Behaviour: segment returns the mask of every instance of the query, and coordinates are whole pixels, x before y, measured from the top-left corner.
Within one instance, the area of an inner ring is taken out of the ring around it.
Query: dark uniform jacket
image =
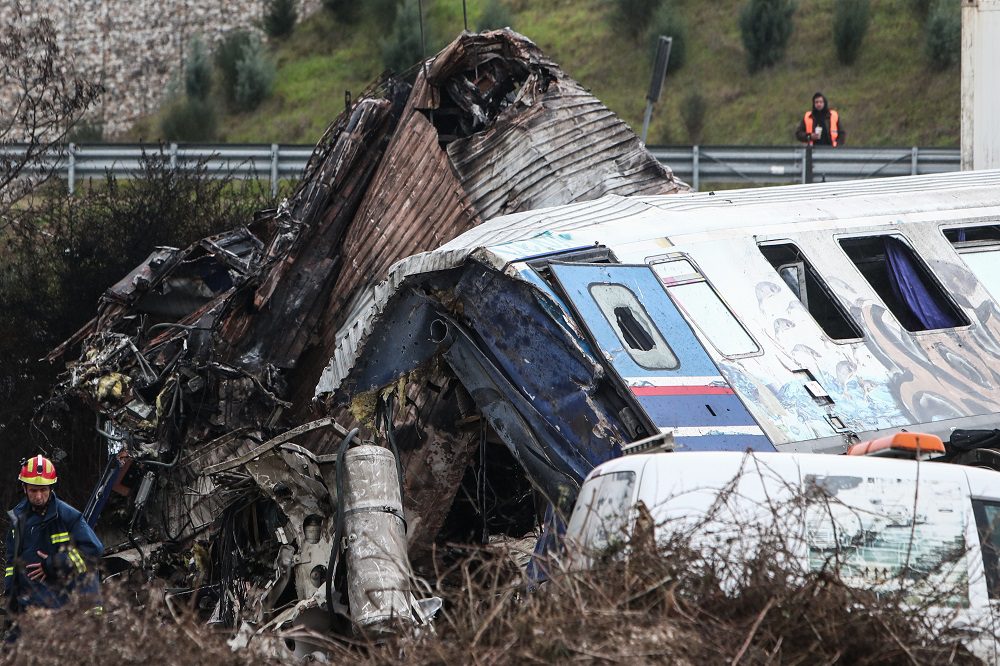
[[[12,525],[6,540],[7,559],[4,568],[4,595],[12,595],[17,611],[34,605],[53,608],[64,605],[74,590],[95,597],[94,603],[99,604],[99,580],[95,565],[104,552],[103,544],[77,510],[57,498],[54,491],[43,515],[33,511],[27,499],[23,499],[8,515]],[[32,581],[26,576],[25,566],[42,561],[46,576],[44,581]],[[49,556],[43,559],[38,555],[39,550]]]

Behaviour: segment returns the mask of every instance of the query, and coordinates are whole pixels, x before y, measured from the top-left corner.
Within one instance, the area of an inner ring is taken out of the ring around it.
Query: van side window
[[[737,356],[759,352],[759,347],[700,272],[686,259],[675,259],[651,264],[653,270],[672,299],[684,315],[713,346],[724,356]]]
[[[1000,225],[987,225],[983,226],[954,228],[943,230],[944,235],[953,245],[969,269],[987,290],[996,302],[1000,302]]]
[[[849,340],[861,338],[863,334],[854,321],[849,317],[815,269],[796,246],[790,243],[760,245],[760,251],[799,300],[806,308],[823,331],[833,340]]]
[[[649,315],[631,290],[621,284],[593,284],[589,286],[590,293],[622,343],[623,347],[636,363],[647,369],[675,369],[679,367],[679,361]]]
[[[989,598],[994,599],[1000,598],[1000,502],[973,499],[972,503],[980,540],[985,574]]]
[[[636,474],[630,470],[603,474],[588,480],[584,485],[577,500],[577,506],[572,515],[568,532],[580,535],[580,545],[590,556],[628,543],[630,535],[633,498],[636,480]]]
[[[899,237],[890,235],[881,235],[868,237],[846,238],[840,240],[841,247],[903,327],[912,332],[968,326],[969,322],[951,301],[928,269],[906,242]]]

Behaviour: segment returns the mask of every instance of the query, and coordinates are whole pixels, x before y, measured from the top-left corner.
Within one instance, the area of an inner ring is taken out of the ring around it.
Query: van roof
[[[759,464],[776,473],[783,476],[801,471],[812,472],[822,469],[826,473],[839,473],[914,476],[918,466],[921,477],[926,478],[957,480],[967,478],[973,496],[1000,498],[1000,472],[992,470],[940,462],[810,453],[775,452],[745,452],[707,451],[703,452],[677,452],[627,455],[603,463],[593,470],[589,476],[629,471],[641,474],[648,464],[655,465],[659,471],[679,475],[695,474],[709,480],[718,480],[719,473],[728,477],[722,480],[727,482],[733,470]]]

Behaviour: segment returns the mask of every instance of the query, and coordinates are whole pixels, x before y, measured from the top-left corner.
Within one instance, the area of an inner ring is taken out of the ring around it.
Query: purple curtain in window
[[[884,239],[884,246],[890,283],[895,295],[910,308],[913,314],[925,329],[951,328],[962,325],[937,291],[925,283],[907,247],[899,240],[888,235]]]

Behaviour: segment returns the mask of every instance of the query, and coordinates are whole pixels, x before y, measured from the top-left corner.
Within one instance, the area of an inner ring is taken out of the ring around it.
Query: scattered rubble
[[[276,210],[262,212],[245,226],[181,249],[158,248],[144,263],[107,291],[93,320],[51,354],[51,361],[76,356],[56,392],[65,407],[93,411],[108,463],[84,513],[112,547],[115,566],[165,578],[175,595],[202,609],[206,620],[241,629],[241,636],[294,623],[319,631],[427,620],[436,603],[410,590],[411,566],[419,573],[448,553],[448,542],[483,543],[537,533],[542,513],[548,513],[546,539],[589,469],[640,436],[656,434],[615,398],[602,370],[568,329],[551,318],[518,350],[559,365],[560,378],[512,360],[503,340],[525,334],[517,322],[538,322],[543,303],[500,284],[491,268],[442,273],[441,282],[398,292],[410,307],[372,332],[352,324],[375,303],[376,288],[396,261],[434,249],[494,216],[618,195],[674,193],[688,189],[650,155],[630,129],[525,38],[508,30],[463,35],[416,71],[414,83],[390,76],[376,83],[334,121],[318,145],[295,194]],[[379,339],[350,380],[314,399],[327,363],[345,343]],[[594,396],[621,407],[612,414]],[[365,563],[382,568],[365,575]]]

